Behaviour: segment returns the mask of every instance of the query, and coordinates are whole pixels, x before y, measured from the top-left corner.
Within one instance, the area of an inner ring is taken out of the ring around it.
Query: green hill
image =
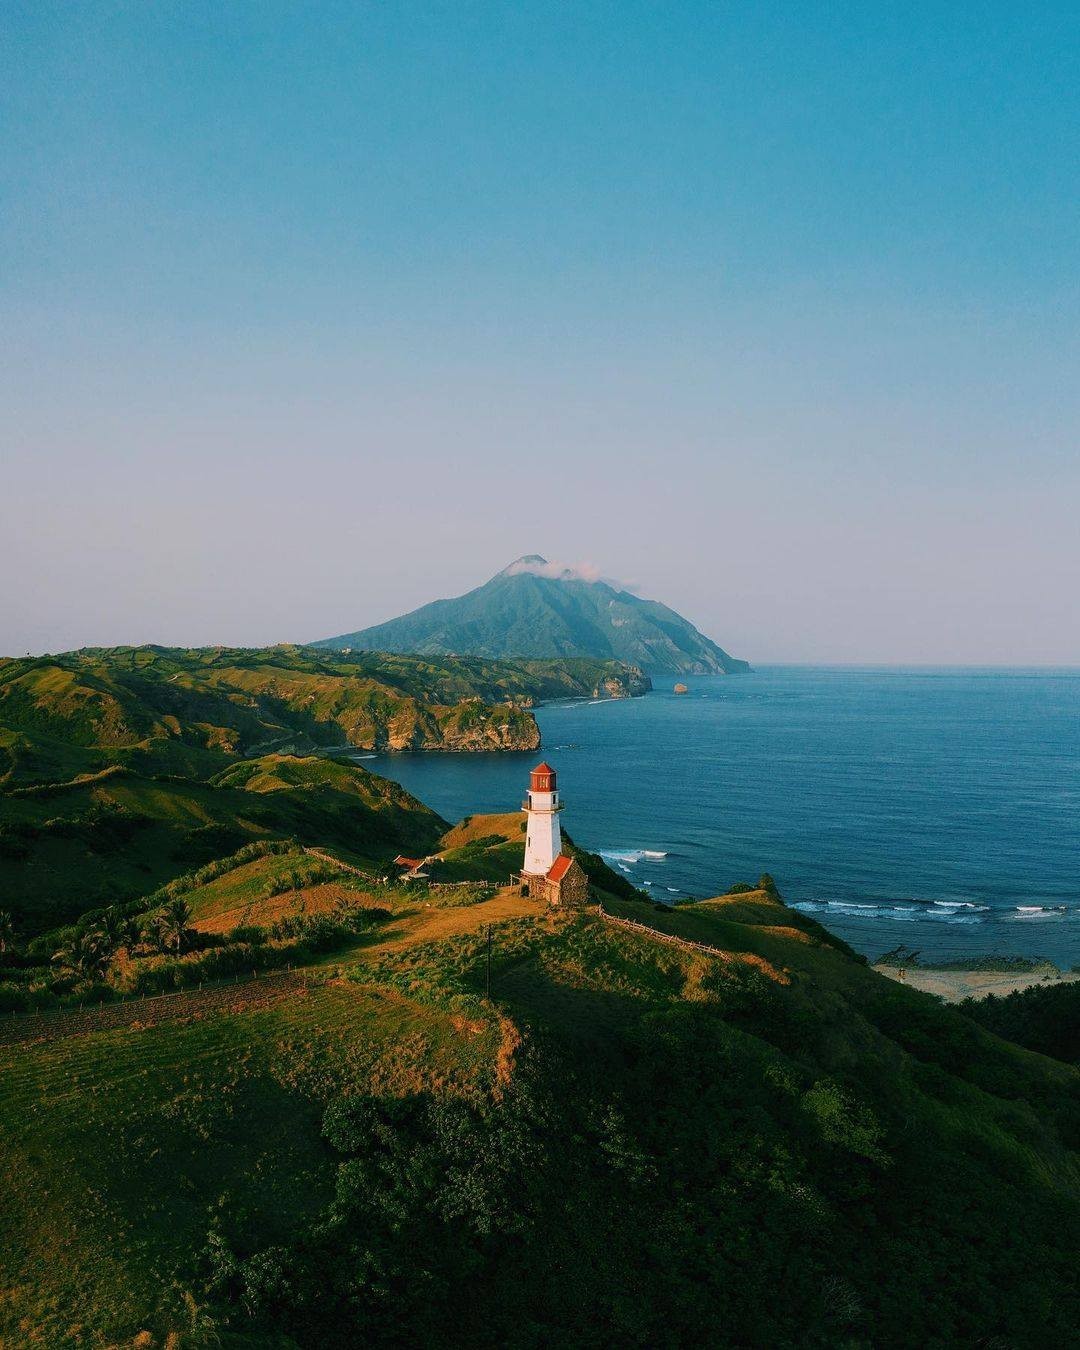
[[[651,674],[731,673],[748,671],[748,663],[732,657],[667,606],[641,598],[601,581],[587,580],[567,571],[556,576],[543,558],[533,555],[517,560],[485,584],[461,597],[436,601],[400,618],[313,644],[324,649],[364,649],[432,654],[467,653],[487,658],[584,656],[627,662]]]
[[[20,931],[37,932],[71,920],[84,911],[136,899],[166,881],[258,839],[294,838],[311,845],[340,845],[368,858],[387,858],[404,849],[424,850],[434,845],[445,826],[438,816],[394,783],[354,765],[322,759],[270,755],[236,764],[207,782],[145,777],[127,769],[84,784],[0,799],[0,892]]]
[[[616,663],[590,660],[495,661],[372,654],[337,655],[294,648],[181,650],[144,647],[93,649],[36,659],[0,660],[0,911],[11,911],[21,932],[38,932],[90,910],[138,898],[171,878],[260,838],[296,838],[307,844],[338,844],[370,859],[384,859],[404,849],[426,851],[437,839],[443,823],[398,787],[326,756],[348,749],[476,750],[537,748],[540,736],[530,707],[539,700],[573,696],[626,696],[638,689],[641,676]]]
[[[591,693],[604,678],[621,679],[620,669],[598,663],[540,663],[536,668],[479,661],[432,661],[374,654],[337,656],[294,648],[181,650],[147,647],[88,650],[38,658],[0,660],[0,782],[7,786],[66,778],[117,762],[202,777],[218,760],[276,750],[307,752],[320,747],[349,746],[359,749],[534,749],[540,737],[528,707],[539,699]]]
[[[1080,1073],[996,1039],[959,1013],[883,977],[814,933],[766,889],[659,913],[651,904],[607,899],[608,913],[554,914],[511,892],[449,909],[433,894],[388,893],[381,922],[306,970],[131,1004],[0,1022],[0,1343],[23,1346],[342,1347],[359,1345],[888,1347],[1069,1344],[1080,1312],[1074,1257],[1080,1237]],[[497,835],[477,819],[446,839],[458,849]],[[485,997],[487,933],[492,933],[491,999]]]
[[[143,647],[82,650],[57,656],[0,660],[0,785],[7,788],[65,779],[114,764],[201,777],[228,760],[274,750],[304,753],[321,748],[346,747],[367,750],[531,750],[539,746],[539,732],[529,709],[538,701],[569,697],[627,696],[649,687],[639,673],[612,661],[577,659],[508,662],[368,653],[337,654],[293,647],[188,650]]]

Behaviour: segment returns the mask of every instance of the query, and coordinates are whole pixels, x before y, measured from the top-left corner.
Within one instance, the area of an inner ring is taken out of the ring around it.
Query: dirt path
[[[381,955],[424,943],[479,931],[488,924],[511,918],[536,917],[547,912],[547,907],[510,890],[503,890],[490,900],[459,907],[426,906],[422,903],[394,918],[387,926],[388,936],[382,941],[366,945],[354,955],[359,962],[369,955]]]
[[[969,997],[979,999],[992,995],[1007,995],[1037,985],[1066,983],[1080,980],[1080,974],[1066,974],[1047,979],[1044,971],[1028,972],[997,972],[977,970],[934,971],[908,967],[903,982],[912,987],[941,997],[947,1002],[957,1002]],[[878,973],[895,980],[900,980],[896,967],[874,966]]]

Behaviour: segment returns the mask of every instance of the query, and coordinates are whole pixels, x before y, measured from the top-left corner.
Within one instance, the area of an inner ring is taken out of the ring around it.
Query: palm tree
[[[140,936],[138,923],[133,917],[125,915],[117,906],[111,906],[103,912],[99,926],[99,930],[108,941],[115,952],[125,947],[130,953],[137,944]]]
[[[163,952],[171,946],[178,956],[181,952],[192,916],[192,912],[188,901],[182,896],[171,900],[159,911],[155,921],[156,932]]]
[[[99,929],[91,929],[81,933],[77,933],[55,953],[52,959],[76,979],[100,980],[104,978],[113,959],[114,951],[106,935]]]
[[[102,939],[108,942],[116,950],[123,945],[121,930],[122,917],[115,906],[110,906],[103,911],[97,927]]]

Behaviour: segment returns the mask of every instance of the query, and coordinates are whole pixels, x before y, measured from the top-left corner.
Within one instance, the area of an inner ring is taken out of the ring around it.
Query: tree
[[[192,916],[192,912],[188,901],[182,896],[170,900],[159,912],[155,919],[155,928],[162,951],[172,950],[178,956],[183,948]]]
[[[114,957],[115,949],[101,929],[91,929],[81,934],[77,933],[55,953],[52,959],[64,970],[77,979],[100,981],[104,978]]]
[[[11,914],[5,910],[0,910],[0,955],[6,954],[12,947],[15,932],[13,920]]]
[[[139,925],[134,917],[126,915],[116,906],[111,906],[103,912],[99,926],[99,930],[112,947],[114,953],[122,948],[132,951],[138,944],[140,937]]]

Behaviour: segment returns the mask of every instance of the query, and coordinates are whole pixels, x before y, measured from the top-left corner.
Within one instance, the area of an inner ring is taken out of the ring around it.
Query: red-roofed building
[[[523,890],[528,896],[554,906],[579,907],[589,903],[589,883],[587,875],[577,860],[566,854],[561,854],[545,874],[534,874],[522,873]]]
[[[428,875],[423,869],[430,860],[426,858],[420,859],[399,855],[393,861],[395,866],[402,870],[403,874],[402,880],[407,881],[414,879],[423,879]]]
[[[552,883],[557,883],[561,882],[569,870],[573,863],[573,859],[565,854],[561,854],[556,860],[546,875],[546,880]]]

